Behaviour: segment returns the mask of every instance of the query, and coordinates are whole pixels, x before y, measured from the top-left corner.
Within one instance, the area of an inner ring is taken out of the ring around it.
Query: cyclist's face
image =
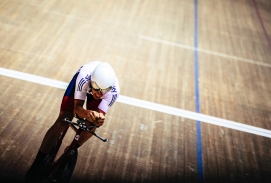
[[[96,92],[93,88],[92,90],[92,94],[94,98],[95,100],[96,98],[96,100],[101,98],[103,95],[101,92],[97,91]]]

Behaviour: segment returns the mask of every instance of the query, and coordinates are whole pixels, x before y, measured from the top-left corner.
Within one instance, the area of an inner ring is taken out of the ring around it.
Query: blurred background
[[[182,1],[178,0],[76,0],[0,0],[0,80],[1,84],[0,107],[0,178],[1,182],[23,182],[24,175],[35,157],[45,133],[57,118],[64,89],[43,84],[38,76],[68,83],[81,65],[93,60],[108,61],[114,68],[120,83],[121,97],[108,112],[105,124],[97,133],[110,139],[109,143],[104,143],[93,137],[80,148],[77,164],[70,182],[269,182],[271,177],[271,142],[270,137],[258,134],[258,128],[266,130],[266,134],[271,134],[271,0],[231,0],[223,1],[209,0],[205,1],[197,0]],[[239,128],[222,126],[224,120],[252,127],[252,133],[248,133]],[[63,146],[67,144],[74,134],[69,131]],[[24,81],[28,76],[23,74],[31,74],[36,82]],[[209,123],[205,116],[214,117],[214,124]],[[144,102],[150,102],[154,107],[146,109]],[[181,110],[189,112],[189,116],[182,115]],[[178,114],[171,114],[174,109]],[[158,111],[159,106],[164,112]],[[133,101],[128,104],[127,99]]]

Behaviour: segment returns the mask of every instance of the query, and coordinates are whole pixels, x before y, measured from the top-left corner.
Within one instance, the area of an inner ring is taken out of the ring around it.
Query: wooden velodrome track
[[[13,78],[18,74],[4,75],[4,69],[9,72],[17,71],[68,83],[76,70],[82,65],[91,60],[107,61],[114,67],[120,82],[122,99],[114,104],[107,115],[106,124],[96,132],[110,139],[109,143],[104,143],[95,138],[91,139],[79,149],[79,158],[71,182],[271,182],[271,141],[270,137],[255,133],[257,128],[265,129],[270,136],[271,121],[271,2],[267,0],[230,0],[226,1],[204,0],[195,1],[163,0],[136,1],[126,0],[116,1],[82,0],[78,1],[68,0],[0,0],[0,66],[1,70],[0,135],[0,182],[23,182],[24,174],[33,161],[45,133],[57,117],[64,90],[59,88],[23,80],[24,76]],[[250,125],[253,129],[251,134],[234,127],[225,127],[217,123],[221,118],[242,124]],[[190,116],[172,115],[166,106],[192,112]],[[160,104],[164,105],[165,112],[144,108],[144,101],[154,102],[154,109]],[[217,117],[214,124],[208,123],[201,114]],[[69,132],[63,146],[72,138],[73,132]],[[130,97],[134,100],[128,105],[126,97]],[[197,113],[201,115],[195,120],[192,116]],[[143,106],[136,106],[140,102]]]

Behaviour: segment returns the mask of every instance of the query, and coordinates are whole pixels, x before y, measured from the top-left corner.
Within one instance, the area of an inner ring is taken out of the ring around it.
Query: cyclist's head
[[[103,62],[99,64],[94,70],[91,77],[91,83],[92,87],[95,91],[99,91],[103,94],[104,94],[111,90],[115,83],[116,77],[115,73],[113,69],[110,65],[110,64],[106,62]]]

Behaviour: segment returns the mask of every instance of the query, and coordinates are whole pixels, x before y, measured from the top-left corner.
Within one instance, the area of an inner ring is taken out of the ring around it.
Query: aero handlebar
[[[79,127],[79,129],[87,131],[92,134],[96,137],[104,142],[108,142],[110,140],[106,138],[104,138],[98,135],[94,132],[91,131],[92,129],[96,127],[97,126],[92,124],[94,123],[90,123],[89,127],[86,126],[85,123],[88,122],[87,120],[79,119],[75,122],[71,121],[67,118],[64,118],[63,121],[67,122],[74,130],[78,128],[74,127],[77,126]]]

